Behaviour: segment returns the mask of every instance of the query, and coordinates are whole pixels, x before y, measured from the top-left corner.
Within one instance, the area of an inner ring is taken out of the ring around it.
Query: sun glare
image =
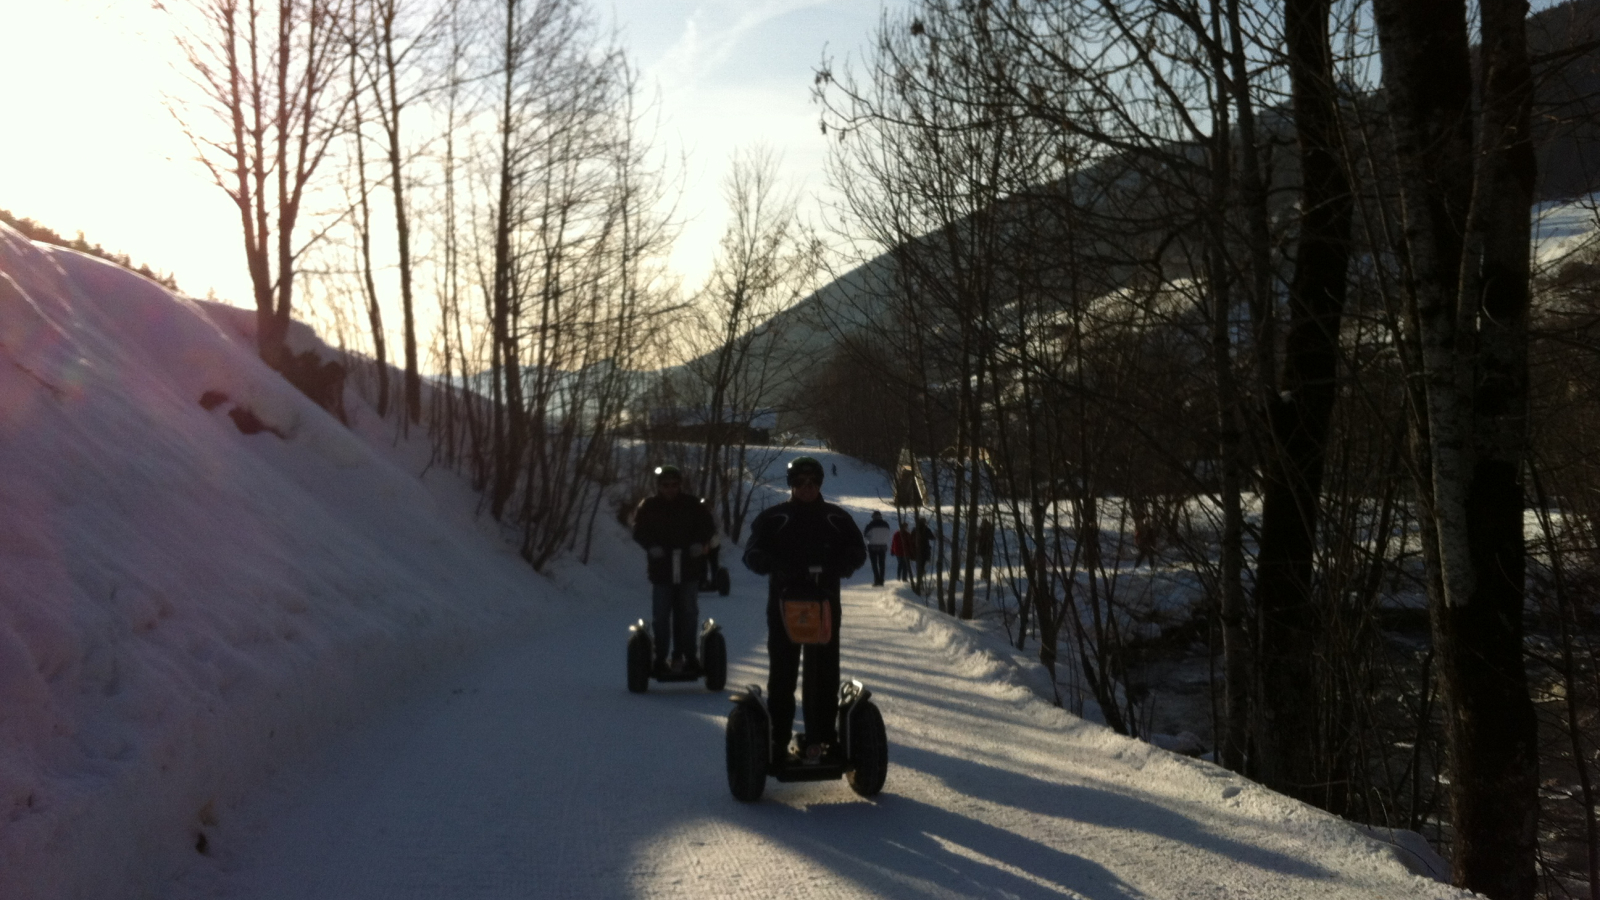
[[[159,270],[172,272],[185,292],[204,296],[210,288],[237,302],[248,301],[236,232],[227,200],[191,161],[192,151],[163,104],[163,93],[181,86],[169,62],[175,51],[163,15],[143,4],[105,0],[35,0],[0,3],[0,207],[71,236],[81,229],[89,240]]]

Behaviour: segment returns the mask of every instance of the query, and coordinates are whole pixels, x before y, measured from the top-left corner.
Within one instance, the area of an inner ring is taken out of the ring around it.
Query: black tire
[[[850,732],[852,770],[847,773],[847,779],[853,791],[864,797],[872,797],[880,792],[886,779],[888,758],[886,731],[879,709],[869,701],[864,701],[858,703],[853,711]]]
[[[726,763],[729,788],[734,797],[741,802],[753,802],[759,800],[763,794],[768,772],[770,738],[767,722],[759,713],[742,704],[736,706],[730,711],[726,728]]]
[[[635,693],[647,692],[652,666],[650,642],[642,633],[636,631],[630,634],[627,646],[627,686],[629,691]]]
[[[725,597],[729,595],[731,588],[730,576],[727,568],[720,567],[715,570],[714,581],[715,589],[718,594]]]
[[[721,691],[726,683],[727,665],[727,656],[725,639],[720,631],[713,631],[705,637],[702,650],[702,663],[706,689],[712,691]]]

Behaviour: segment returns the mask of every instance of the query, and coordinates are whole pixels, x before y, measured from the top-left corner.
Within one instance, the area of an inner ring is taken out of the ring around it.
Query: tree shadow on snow
[[[903,796],[881,795],[872,803],[830,803],[797,808],[782,802],[768,802],[745,808],[733,818],[741,825],[793,851],[807,855],[831,871],[879,896],[893,900],[956,895],[1037,898],[1083,897],[1087,900],[1122,900],[1142,896],[1101,865],[963,815]]]
[[[1116,791],[1049,781],[963,758],[900,745],[890,745],[891,763],[918,769],[937,778],[962,793],[1016,809],[1112,829],[1140,831],[1203,850],[1270,872],[1318,880],[1332,879],[1335,873],[1311,861],[1231,838],[1182,813],[1156,803]]]

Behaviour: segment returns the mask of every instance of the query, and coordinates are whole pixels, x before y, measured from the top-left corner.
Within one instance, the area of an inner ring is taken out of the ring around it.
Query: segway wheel
[[[636,631],[630,635],[627,646],[627,687],[630,692],[643,693],[647,691],[651,672],[651,650],[648,639],[640,632]]]
[[[850,786],[857,794],[867,798],[880,793],[886,779],[888,758],[886,731],[881,714],[875,705],[868,700],[862,700],[853,712],[850,733],[852,770],[847,773],[847,779]]]
[[[767,723],[759,713],[742,704],[736,706],[730,711],[726,728],[726,763],[729,787],[734,797],[741,802],[753,802],[759,800],[763,794],[768,772],[770,738]]]
[[[731,585],[729,572],[726,567],[720,567],[716,569],[714,576],[714,582],[715,588],[718,594],[725,597],[729,595],[731,589]]]
[[[706,690],[719,691],[725,686],[727,670],[727,656],[725,639],[720,631],[713,631],[705,637],[702,650],[702,661]]]

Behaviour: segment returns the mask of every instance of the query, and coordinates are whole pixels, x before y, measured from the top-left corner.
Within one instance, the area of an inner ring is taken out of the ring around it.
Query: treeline
[[[105,250],[101,245],[89,243],[83,232],[79,231],[76,238],[68,239],[51,229],[31,219],[20,217],[4,209],[0,209],[0,220],[30,240],[67,248],[106,260],[150,279],[175,292],[179,290],[174,274],[154,271],[146,264],[135,265],[128,255]]]
[[[1499,899],[1600,893],[1595,790],[1600,544],[1590,506],[1600,484],[1587,425],[1596,420],[1594,270],[1578,256],[1555,270],[1532,269],[1535,88],[1594,62],[1573,6],[1528,21],[1526,2],[1284,0],[1266,5],[1233,0],[921,0],[886,20],[858,65],[822,65],[816,81],[845,230],[868,261],[848,299],[823,309],[844,347],[804,390],[834,443],[922,480],[920,508],[940,536],[929,590],[948,614],[971,617],[991,559],[1010,592],[1010,627],[1059,677],[1081,682],[1115,729],[1139,734],[1145,693],[1133,661],[1151,614],[1149,594],[1128,588],[1132,567],[1156,561],[1187,574],[1199,630],[1215,650],[1217,761],[1288,794],[1367,823],[1423,830],[1450,849],[1456,883]],[[1392,625],[1425,606],[1431,626],[1400,634]],[[1541,128],[1586,107],[1538,108]]]
[[[686,287],[668,276],[664,263],[675,235],[661,153],[650,144],[635,68],[582,0],[190,0],[179,39],[196,90],[174,110],[214,180],[237,207],[263,359],[292,378],[296,363],[283,341],[292,314],[316,318],[348,352],[350,377],[399,431],[426,426],[440,463],[463,469],[535,568],[570,549],[584,560],[606,497],[622,507],[649,483],[649,466],[676,461],[736,540],[773,457],[760,426],[785,347],[782,333],[762,324],[809,291],[820,268],[820,243],[799,221],[798,196],[777,184],[777,156],[757,146],[733,159],[724,194],[732,215],[707,283]]]
[[[662,266],[672,231],[660,210],[663,182],[644,132],[635,70],[583,2],[572,0],[195,0],[176,22],[196,91],[175,111],[216,182],[236,205],[254,296],[261,356],[286,374],[294,362],[283,340],[292,313],[314,313],[348,352],[352,379],[399,431],[427,427],[439,463],[463,469],[483,493],[485,510],[504,526],[535,568],[567,549],[586,553],[604,493],[619,481],[616,440],[639,388],[637,372],[655,366],[666,351],[659,329],[684,312]]]

